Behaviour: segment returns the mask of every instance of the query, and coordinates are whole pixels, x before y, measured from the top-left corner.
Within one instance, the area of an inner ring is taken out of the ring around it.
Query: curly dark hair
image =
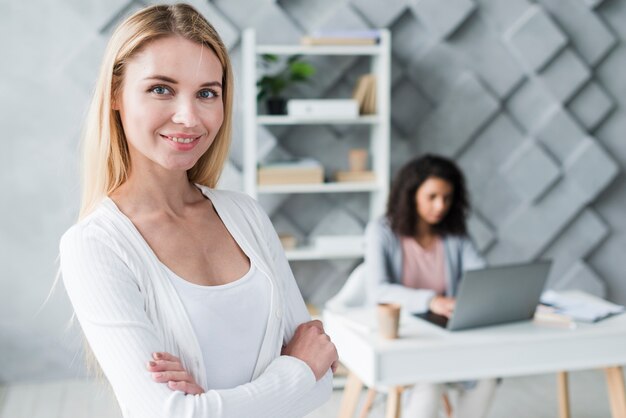
[[[442,221],[433,226],[434,232],[441,236],[448,235],[467,235],[466,220],[470,207],[463,174],[454,162],[446,158],[430,154],[426,154],[410,161],[403,166],[394,178],[388,200],[386,216],[390,223],[391,228],[396,234],[404,236],[415,236],[417,231],[418,217],[416,202],[416,193],[419,187],[430,177],[435,177],[448,181],[453,187],[452,203],[448,212]]]

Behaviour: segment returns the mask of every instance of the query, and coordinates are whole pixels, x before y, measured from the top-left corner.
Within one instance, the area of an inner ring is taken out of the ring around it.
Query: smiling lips
[[[189,144],[200,138],[203,135],[189,135],[185,134],[165,135],[161,134],[161,136],[175,143],[182,144]]]

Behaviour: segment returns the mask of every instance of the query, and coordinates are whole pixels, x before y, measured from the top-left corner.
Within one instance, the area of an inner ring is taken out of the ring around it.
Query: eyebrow
[[[174,84],[178,84],[179,83],[175,80],[169,77],[161,75],[154,75],[147,77],[143,80],[159,80]],[[207,82],[203,83],[200,87],[214,87],[216,86],[222,88],[222,84],[220,82],[216,81],[211,81],[213,82]]]

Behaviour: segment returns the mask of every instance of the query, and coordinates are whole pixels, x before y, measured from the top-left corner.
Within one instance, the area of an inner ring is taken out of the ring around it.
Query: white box
[[[290,99],[287,104],[287,111],[289,116],[301,117],[324,118],[335,118],[339,119],[346,118],[356,118],[359,114],[359,109],[358,102],[353,99]]]
[[[356,248],[360,249],[364,248],[365,243],[363,235],[339,235],[335,236],[331,235],[322,235],[320,236],[311,237],[311,243],[315,246],[327,250],[339,250],[352,249]]]

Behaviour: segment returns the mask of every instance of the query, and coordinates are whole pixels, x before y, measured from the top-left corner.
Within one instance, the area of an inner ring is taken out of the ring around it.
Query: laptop
[[[451,331],[474,328],[532,319],[537,306],[551,266],[551,261],[539,261],[529,263],[497,266],[478,270],[467,271],[459,284],[454,312],[450,319],[430,312],[417,314],[415,316]]]

